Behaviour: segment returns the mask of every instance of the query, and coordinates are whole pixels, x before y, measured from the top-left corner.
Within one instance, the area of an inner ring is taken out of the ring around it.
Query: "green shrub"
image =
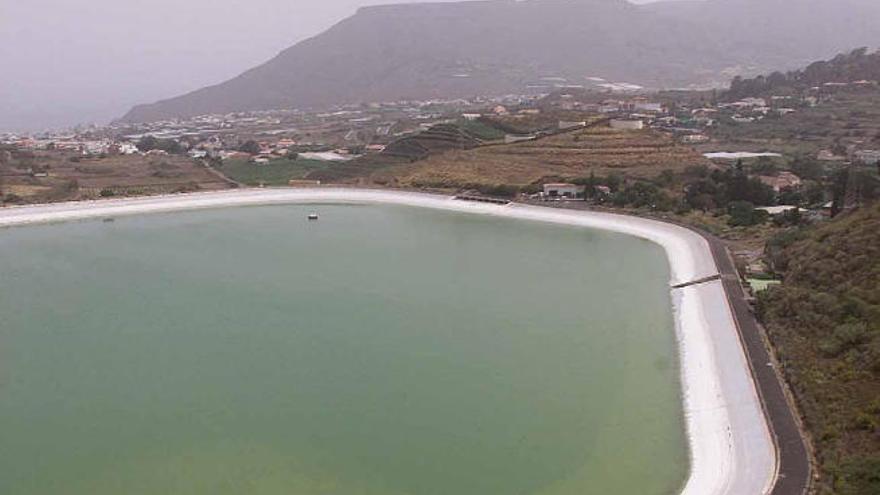
[[[855,348],[869,341],[871,335],[866,325],[863,321],[854,323],[846,323],[835,327],[833,333],[820,344],[820,349],[823,354],[828,357],[836,357],[851,349]]]
[[[768,216],[767,212],[755,209],[753,204],[746,201],[734,201],[728,205],[728,213],[730,216],[728,223],[732,226],[751,226],[760,224],[767,220]]]
[[[870,456],[868,457],[856,457],[847,460],[840,466],[838,480],[835,487],[840,495],[877,495],[880,491],[880,457],[876,456]]]

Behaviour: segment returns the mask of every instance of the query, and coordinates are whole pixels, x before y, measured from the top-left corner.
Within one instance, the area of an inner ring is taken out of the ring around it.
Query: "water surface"
[[[392,206],[303,205],[222,209],[0,230],[0,493],[5,495],[206,494],[470,495],[673,494],[682,483],[687,467],[667,269],[662,249],[646,241],[604,232],[520,221]],[[318,223],[305,220],[312,209],[322,214]]]

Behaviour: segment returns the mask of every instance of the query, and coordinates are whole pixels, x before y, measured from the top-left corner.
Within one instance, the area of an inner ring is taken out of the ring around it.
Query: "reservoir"
[[[570,495],[622,493],[673,495],[687,476],[688,460],[667,262],[663,249],[645,240],[602,231],[401,206],[291,205],[222,209],[125,217],[0,230],[0,493],[5,495],[206,494],[399,495]],[[306,220],[311,211],[320,212],[320,222]]]

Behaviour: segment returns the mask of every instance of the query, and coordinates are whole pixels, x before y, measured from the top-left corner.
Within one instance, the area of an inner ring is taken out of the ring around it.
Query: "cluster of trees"
[[[261,150],[260,144],[253,140],[248,140],[239,146],[238,150],[242,152],[248,153],[254,155],[259,154]]]
[[[726,94],[726,98],[732,100],[748,97],[764,96],[772,94],[795,93],[830,82],[853,82],[862,80],[875,81],[880,80],[880,51],[869,53],[867,48],[861,48],[846,54],[840,54],[831,60],[816,62],[804,69],[786,73],[776,72],[769,75],[746,79],[738,76],[731,83],[730,89]]]
[[[767,222],[770,215],[756,207],[781,204],[805,207],[823,204],[826,200],[826,185],[821,181],[810,182],[804,186],[784,189],[778,192],[747,171],[741,161],[728,170],[711,170],[705,166],[690,167],[681,177],[668,170],[651,180],[630,180],[615,174],[604,177],[598,177],[592,174],[586,178],[576,179],[571,182],[586,186],[586,197],[600,203],[608,203],[618,207],[630,207],[682,213],[693,210],[728,214],[730,226],[750,226]],[[798,209],[773,218],[774,223],[780,226],[800,225],[804,220]],[[751,167],[751,171],[771,175],[778,171],[772,163],[759,161]],[[862,189],[864,197],[875,192],[875,186],[867,178]],[[596,186],[606,186],[611,192],[607,195],[599,192]],[[682,196],[675,194],[674,189],[684,190]]]
[[[180,154],[186,151],[183,145],[181,145],[178,141],[171,139],[160,139],[150,135],[141,138],[136,145],[141,152],[146,152],[154,150],[159,150],[164,151],[170,154]]]
[[[685,177],[684,196],[679,198],[670,193],[670,188],[676,187],[680,178],[668,169],[652,180],[630,180],[616,174],[600,177],[591,173],[589,177],[571,180],[576,184],[586,186],[586,197],[600,203],[607,203],[615,206],[666,211],[684,212],[692,210],[711,211],[724,211],[731,214],[731,225],[753,225],[767,220],[767,214],[754,207],[775,204],[776,194],[774,190],[759,180],[747,174],[741,162],[731,170],[724,171],[716,170],[710,171],[708,167],[702,166],[689,169]],[[606,186],[611,194],[600,192],[599,186]]]
[[[706,167],[698,167],[689,171],[696,176],[696,180],[688,184],[685,189],[685,201],[690,208],[705,211],[728,208],[731,203],[740,202],[746,202],[756,206],[768,206],[774,204],[776,197],[775,190],[754,177],[750,177],[740,160],[732,169],[711,171]]]
[[[857,167],[848,167],[835,172],[832,177],[832,190],[834,198],[834,212],[835,216],[845,204],[847,195],[849,189],[853,187],[852,196],[860,204],[872,203],[880,198],[880,177],[873,168]]]
[[[662,189],[653,183],[638,181],[631,184],[613,193],[609,199],[613,205],[624,207],[645,208],[660,211],[669,211],[675,209],[676,203],[674,199]]]

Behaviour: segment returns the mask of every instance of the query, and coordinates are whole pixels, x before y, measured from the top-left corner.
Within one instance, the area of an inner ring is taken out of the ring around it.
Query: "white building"
[[[610,122],[610,126],[612,129],[627,130],[641,130],[645,128],[644,121],[640,120],[618,119],[612,119]]]
[[[585,186],[580,186],[568,183],[549,183],[543,185],[543,195],[547,198],[556,198],[579,199],[584,198]]]
[[[662,112],[663,108],[661,103],[647,102],[636,102],[633,106],[634,110],[639,112],[658,113]]]
[[[880,150],[864,150],[860,151],[856,151],[854,155],[857,161],[866,165],[877,165],[880,161]]]
[[[804,211],[797,206],[783,205],[778,206],[764,207],[758,207],[754,209],[758,210],[765,211],[771,216],[776,216],[795,211],[802,212],[800,211]]]
[[[686,135],[681,138],[681,142],[688,144],[695,144],[706,143],[711,139],[709,137],[703,134],[692,134],[690,135]]]
[[[584,127],[586,127],[587,123],[586,121],[558,121],[558,130],[566,130]]]

